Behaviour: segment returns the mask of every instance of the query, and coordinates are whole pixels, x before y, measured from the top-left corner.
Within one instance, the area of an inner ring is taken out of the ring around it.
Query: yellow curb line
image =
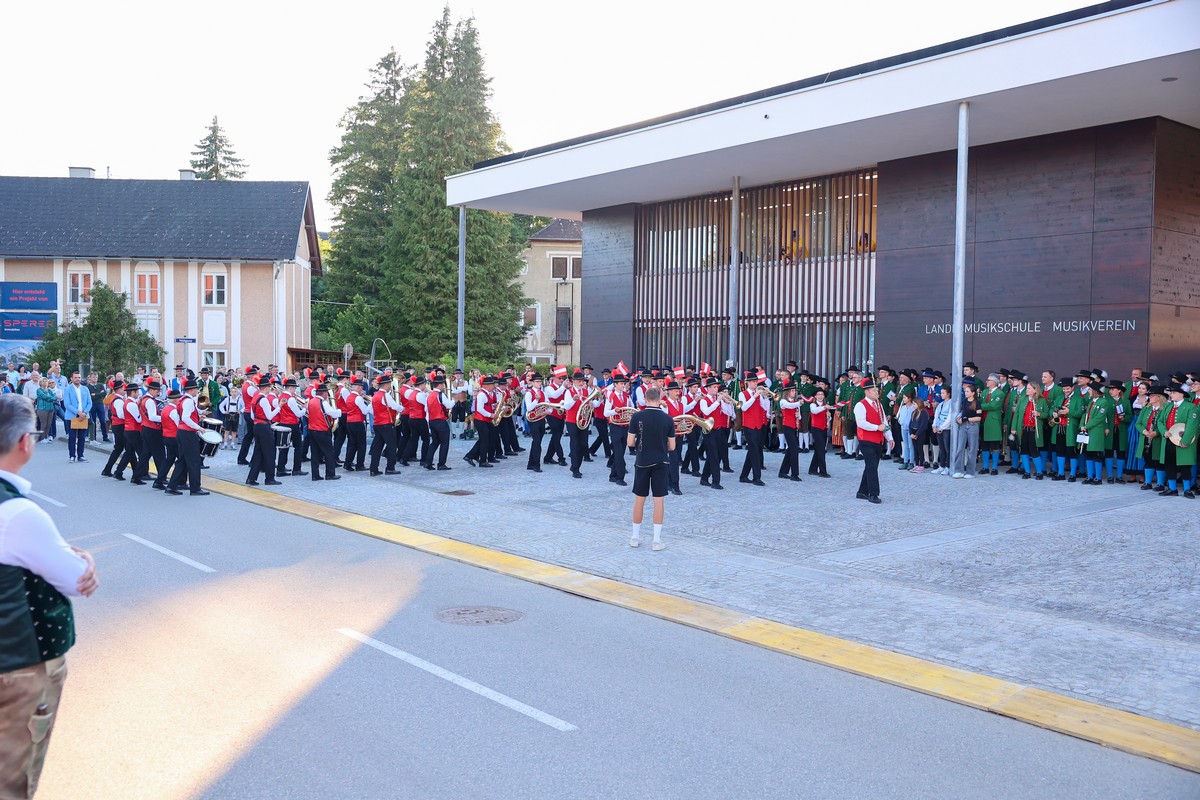
[[[350,531],[639,612],[754,645],[983,710],[1195,772],[1200,772],[1200,731],[1108,707],[785,624],[468,543],[206,476],[203,484],[215,492],[275,510],[320,521]]]

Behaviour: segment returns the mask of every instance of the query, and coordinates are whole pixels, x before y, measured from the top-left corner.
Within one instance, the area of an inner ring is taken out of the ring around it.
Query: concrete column
[[[958,398],[962,396],[961,385],[964,358],[965,296],[965,278],[969,137],[968,133],[969,113],[969,102],[963,101],[959,103],[955,224],[954,276],[954,298],[952,328],[952,363],[953,397]],[[951,425],[951,459],[957,453],[959,434],[957,425]]]

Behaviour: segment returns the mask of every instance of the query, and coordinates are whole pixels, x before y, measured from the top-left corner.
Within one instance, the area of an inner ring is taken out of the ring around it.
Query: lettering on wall
[[[1106,332],[1137,331],[1137,319],[1109,319],[1095,320],[1073,319],[1071,320],[1047,320],[1008,322],[989,322],[971,323],[964,326],[965,333],[977,335],[1000,334],[1039,334],[1046,330],[1057,333]],[[951,323],[934,323],[924,325],[925,335],[950,335],[953,327]]]

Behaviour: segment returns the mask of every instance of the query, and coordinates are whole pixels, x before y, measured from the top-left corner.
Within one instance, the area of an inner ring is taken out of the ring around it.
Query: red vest
[[[874,404],[869,401],[864,399],[859,403],[865,406],[865,413],[866,421],[870,424],[878,426],[883,424],[883,420],[881,412]],[[866,430],[861,427],[857,428],[857,437],[863,441],[882,444],[884,440],[884,432],[877,430]]]
[[[357,392],[351,392],[345,402],[345,406],[343,410],[347,423],[360,423],[365,421],[364,414],[357,401],[359,396]]]
[[[270,420],[267,418],[266,413],[263,408],[263,400],[267,399],[270,405],[270,399],[261,393],[253,397],[252,414],[254,424],[270,424]]]
[[[257,392],[252,396],[249,391],[252,386],[251,378],[247,378],[243,382],[240,389],[243,409],[249,411],[252,404],[253,396],[257,396]]]
[[[134,418],[132,411],[129,410],[129,404],[137,405],[138,401],[131,400],[130,398],[126,398],[125,428],[127,432],[141,432],[142,428],[140,421]]]
[[[176,438],[177,432],[177,423],[171,419],[170,414],[173,410],[178,413],[177,400],[176,403],[171,403],[164,407],[161,413],[161,429],[164,438]]]
[[[308,425],[310,430],[329,432],[329,425],[322,403],[322,398],[315,396],[308,400]]]
[[[556,409],[551,411],[551,415],[556,417],[561,420],[565,418],[565,413]],[[565,401],[566,397],[565,393],[560,396],[558,403],[561,404]],[[551,382],[555,389],[557,389],[563,384]],[[566,391],[570,391],[570,387],[568,386]]]
[[[427,393],[425,408],[427,418],[431,421],[443,421],[447,419],[441,393],[437,391],[431,391]]]
[[[125,416],[124,407],[125,399],[119,396],[113,398],[110,404],[110,409],[112,418],[110,423],[113,428],[125,428]],[[118,407],[118,403],[122,404]]]
[[[419,398],[419,391],[415,388],[411,388],[402,393],[402,400],[405,411],[411,420],[421,419],[423,421],[426,417],[426,411],[425,406]]]
[[[797,414],[800,409],[798,408],[786,408],[781,406],[782,423],[784,427],[793,428],[793,429],[797,428]]]
[[[578,412],[582,401],[587,395],[587,388],[580,391],[576,391],[575,387],[571,386],[567,390],[576,398],[574,403],[566,414],[566,420],[567,424],[577,424],[578,416]]]
[[[393,409],[386,402],[386,392],[381,389],[373,393],[371,401],[375,425],[394,425]]]
[[[140,410],[142,414],[142,429],[161,430],[162,427],[160,422],[156,422],[150,419],[150,414],[148,409],[152,409],[157,413],[157,402],[155,398],[146,395],[139,400]]]
[[[818,414],[811,414],[810,427],[823,430],[827,430],[828,426],[828,409]]]
[[[664,401],[668,413],[672,418],[683,414],[683,405],[682,400],[678,401],[674,401],[668,398]]]
[[[483,408],[492,413],[494,413],[496,405],[494,397],[491,393],[485,390],[480,390],[473,402],[473,410],[478,404],[480,395],[484,396],[483,404]],[[475,420],[491,424],[491,419],[475,411],[474,416]]]
[[[756,390],[756,392],[750,393],[744,393],[748,396],[753,396],[755,401],[749,410],[743,410],[742,415],[742,422],[743,428],[754,429],[760,429],[766,426],[766,413],[763,409]],[[740,397],[739,402],[745,402]]]
[[[198,432],[193,429],[185,427],[181,422],[186,419],[183,408],[184,401],[187,397],[186,395],[178,401],[177,407],[181,423],[180,428],[192,432]],[[196,404],[197,403],[193,402],[192,409],[190,413],[190,420],[195,427],[200,427],[200,422]]]
[[[280,413],[277,421],[282,425],[286,425],[290,426],[299,424],[299,418],[291,408],[289,402],[290,398],[287,396],[280,397]]]

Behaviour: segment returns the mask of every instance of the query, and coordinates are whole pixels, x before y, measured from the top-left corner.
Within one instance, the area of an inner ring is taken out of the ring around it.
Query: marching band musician
[[[371,409],[370,403],[361,392],[366,389],[364,381],[353,381],[349,383],[348,395],[345,401],[345,425],[340,427],[347,427],[346,440],[347,444],[344,465],[345,472],[366,471],[366,417]]]
[[[548,402],[543,386],[543,378],[538,372],[531,372],[527,377],[527,385],[523,403],[525,417],[528,422],[531,443],[526,470],[542,473],[541,465],[542,441],[545,433],[546,423],[546,418],[535,420],[530,419],[530,413],[539,405]]]
[[[499,438],[503,443],[503,454],[507,456],[516,456],[526,448],[521,447],[517,436],[514,415],[510,414],[503,419],[498,427],[499,433]],[[512,403],[513,399],[521,390],[520,382],[511,369],[504,374],[504,382],[501,386],[502,392],[501,402]]]
[[[667,394],[663,402],[662,409],[673,419],[685,413],[682,395],[683,388],[677,381],[668,381],[666,384]],[[677,442],[675,447],[668,451],[668,491],[675,495],[682,495],[679,485],[680,468],[682,459],[682,449]],[[680,376],[684,375],[682,368],[676,373]]]
[[[244,378],[240,390],[240,406],[247,433],[241,444],[238,454],[237,463],[241,465],[249,465],[250,461],[248,457],[251,448],[255,442],[253,434],[253,415],[252,411],[255,396],[259,393],[259,387],[255,378],[258,374],[258,369],[256,365],[251,365],[244,371]]]
[[[446,464],[451,434],[447,416],[453,407],[453,402],[445,390],[446,379],[439,375],[434,377],[425,398],[425,411],[430,434],[427,456],[423,456],[423,467],[428,470],[435,470],[433,462],[436,455],[438,462],[436,470],[444,471],[452,469]]]
[[[687,449],[682,459],[681,473],[697,476],[701,474],[700,462],[702,449],[701,438],[703,431],[696,426],[686,436]],[[684,413],[700,416],[698,406],[701,395],[699,379],[690,376],[686,381],[685,390],[682,400]]]
[[[263,375],[260,381],[260,391],[253,396],[251,410],[253,422],[252,435],[255,441],[253,454],[251,460],[246,485],[257,486],[260,472],[265,473],[264,485],[282,485],[275,477],[275,446],[274,433],[271,428],[271,423],[279,415],[279,409],[266,391],[271,386],[269,376]]]
[[[495,385],[495,378],[489,375],[483,377],[480,388],[473,400],[473,412],[478,439],[462,460],[474,466],[489,468],[493,466],[489,461],[493,431],[492,418],[496,409],[495,400],[490,388]]]
[[[179,488],[186,476],[190,495],[203,496],[211,493],[201,488],[201,462],[199,433],[201,429],[197,400],[199,386],[196,381],[189,379],[184,382],[184,392],[175,409],[177,421],[176,442],[178,450],[178,456],[175,467],[165,492],[169,495],[181,495]]]
[[[873,376],[868,374],[855,389],[863,393],[863,398],[854,405],[853,414],[859,449],[864,463],[864,471],[856,497],[877,504],[881,503],[878,470],[879,462],[885,448],[885,442],[892,437],[890,424],[880,401],[880,388]]]
[[[332,421],[341,417],[342,413],[328,397],[329,390],[325,383],[318,382],[313,389],[313,395],[308,402],[306,413],[309,425],[309,445],[311,449],[311,481],[337,480],[341,477],[336,474],[336,454],[333,447],[333,437],[330,431]],[[325,469],[325,476],[321,475],[323,465]]]
[[[770,401],[766,394],[766,387],[759,388],[759,377],[754,371],[745,371],[743,377],[744,389],[738,398],[738,406],[742,413],[742,425],[747,451],[739,480],[743,483],[751,483],[757,486],[766,486],[761,479],[761,471],[764,465],[763,456],[767,422],[770,411]]]
[[[452,438],[465,438],[466,420],[470,412],[470,385],[464,378],[463,370],[455,369],[449,384],[449,389],[453,403],[451,418],[451,424]]]
[[[608,428],[608,421],[604,414],[607,398],[611,392],[613,382],[610,377],[610,371],[606,369],[602,371],[606,377],[602,379],[592,378],[591,383],[594,388],[602,389],[601,401],[597,402],[594,407],[592,427],[596,429],[597,435],[595,441],[591,443],[586,454],[586,460],[590,461],[592,456],[596,455],[602,447],[608,464],[611,468],[612,450]]]
[[[105,477],[114,477],[118,480],[123,480],[119,473],[115,476],[111,470],[121,458],[126,447],[125,434],[125,383],[118,378],[111,386],[114,396],[109,405],[111,417],[110,426],[113,432],[113,448],[104,468],[100,474]]]
[[[159,490],[165,490],[173,468],[177,462],[178,457],[177,444],[177,431],[179,420],[176,404],[182,396],[182,392],[173,388],[166,395],[166,404],[160,412],[161,422],[161,432],[164,449],[164,465],[152,484],[152,488]]]
[[[712,423],[712,428],[702,436],[705,456],[705,464],[700,484],[719,490],[725,488],[721,485],[722,459],[723,451],[728,451],[729,423],[734,414],[734,406],[732,402],[727,402],[728,396],[720,391],[722,384],[716,377],[711,377],[704,382],[704,393],[701,397],[698,404],[699,415]]]
[[[798,397],[799,387],[793,382],[787,382],[784,389],[784,395],[780,400],[782,434],[785,441],[785,452],[778,476],[781,479],[788,479],[794,481],[801,481],[799,473],[799,464],[800,444],[798,431],[801,414],[800,410],[805,404],[802,398]]]
[[[614,376],[612,389],[608,394],[603,405],[603,414],[608,423],[611,451],[609,462],[610,470],[609,481],[622,486],[626,485],[626,444],[628,432],[627,424],[621,424],[613,420],[619,409],[634,406],[629,391],[629,376],[622,373]]]
[[[566,464],[561,442],[564,426],[565,413],[554,409],[546,419],[547,425],[550,431],[550,440],[543,463],[548,464],[553,462],[562,465]],[[562,380],[567,374],[566,367],[561,365],[553,368],[551,380],[545,390],[546,401],[555,404],[564,404],[567,391],[567,384]]]
[[[812,441],[812,457],[810,461],[809,474],[828,478],[830,475],[827,470],[826,457],[827,436],[830,423],[830,414],[832,410],[826,403],[827,391],[819,386],[814,386],[812,399],[808,404],[809,424]]]
[[[348,447],[347,443],[349,436],[350,397],[351,391],[347,385],[348,377],[342,368],[338,368],[332,374],[336,376],[336,386],[334,390],[334,395],[330,398],[336,405],[342,416],[342,422],[334,433],[333,438],[333,444],[335,456],[339,464],[345,463],[347,467],[352,466],[349,459],[343,460],[343,447]]]
[[[418,445],[420,449],[420,463],[423,463],[428,455],[430,435],[425,402],[430,380],[426,374],[419,377],[414,376],[415,381],[404,388],[401,393],[403,407],[408,419],[409,433],[400,457],[400,464],[407,467],[412,460],[418,460]]]
[[[582,478],[581,467],[588,440],[588,430],[579,428],[578,417],[580,406],[589,393],[586,377],[581,371],[577,371],[572,374],[571,383],[564,398],[564,404],[566,408],[566,415],[565,424],[569,433],[570,441],[570,469],[573,478]]]
[[[125,448],[124,455],[115,468],[114,477],[119,480],[124,480],[122,476],[125,466],[129,465],[131,472],[130,484],[139,485],[145,484],[138,476],[140,469],[138,457],[141,450],[141,411],[139,406],[140,384],[126,384],[127,397],[124,405],[125,415]]]
[[[279,398],[279,424],[286,426],[290,429],[289,439],[291,443],[292,467],[290,471],[285,468],[289,449],[278,448],[276,476],[303,476],[308,474],[301,469],[304,450],[301,439],[301,422],[306,412],[306,405],[297,396],[297,381],[293,378],[287,378],[283,384],[283,393]]]
[[[1200,431],[1200,408],[1188,401],[1188,393],[1181,382],[1169,385],[1169,404],[1159,413],[1156,428],[1159,435],[1164,438],[1162,468],[1166,476],[1167,486],[1159,492],[1159,496],[1180,496],[1178,483],[1182,481],[1183,497],[1195,499],[1195,492],[1192,486],[1190,467],[1197,462],[1197,438]],[[1171,428],[1178,424],[1184,425],[1183,433],[1179,437],[1180,445],[1170,438]]]
[[[376,476],[383,474],[399,474],[395,467],[398,460],[396,428],[396,413],[401,409],[401,405],[393,396],[391,391],[393,379],[390,374],[385,373],[378,378],[378,386],[371,398],[374,437],[371,445],[370,456],[369,475]],[[385,470],[381,473],[379,467],[382,455],[386,461]]]
[[[138,402],[142,429],[139,456],[139,468],[132,483],[145,482],[149,477],[150,460],[153,459],[157,474],[165,481],[166,477],[163,473],[163,463],[165,459],[161,428],[161,417],[158,404],[158,395],[163,385],[154,379],[145,384],[146,392]],[[154,484],[158,483],[157,477]]]

